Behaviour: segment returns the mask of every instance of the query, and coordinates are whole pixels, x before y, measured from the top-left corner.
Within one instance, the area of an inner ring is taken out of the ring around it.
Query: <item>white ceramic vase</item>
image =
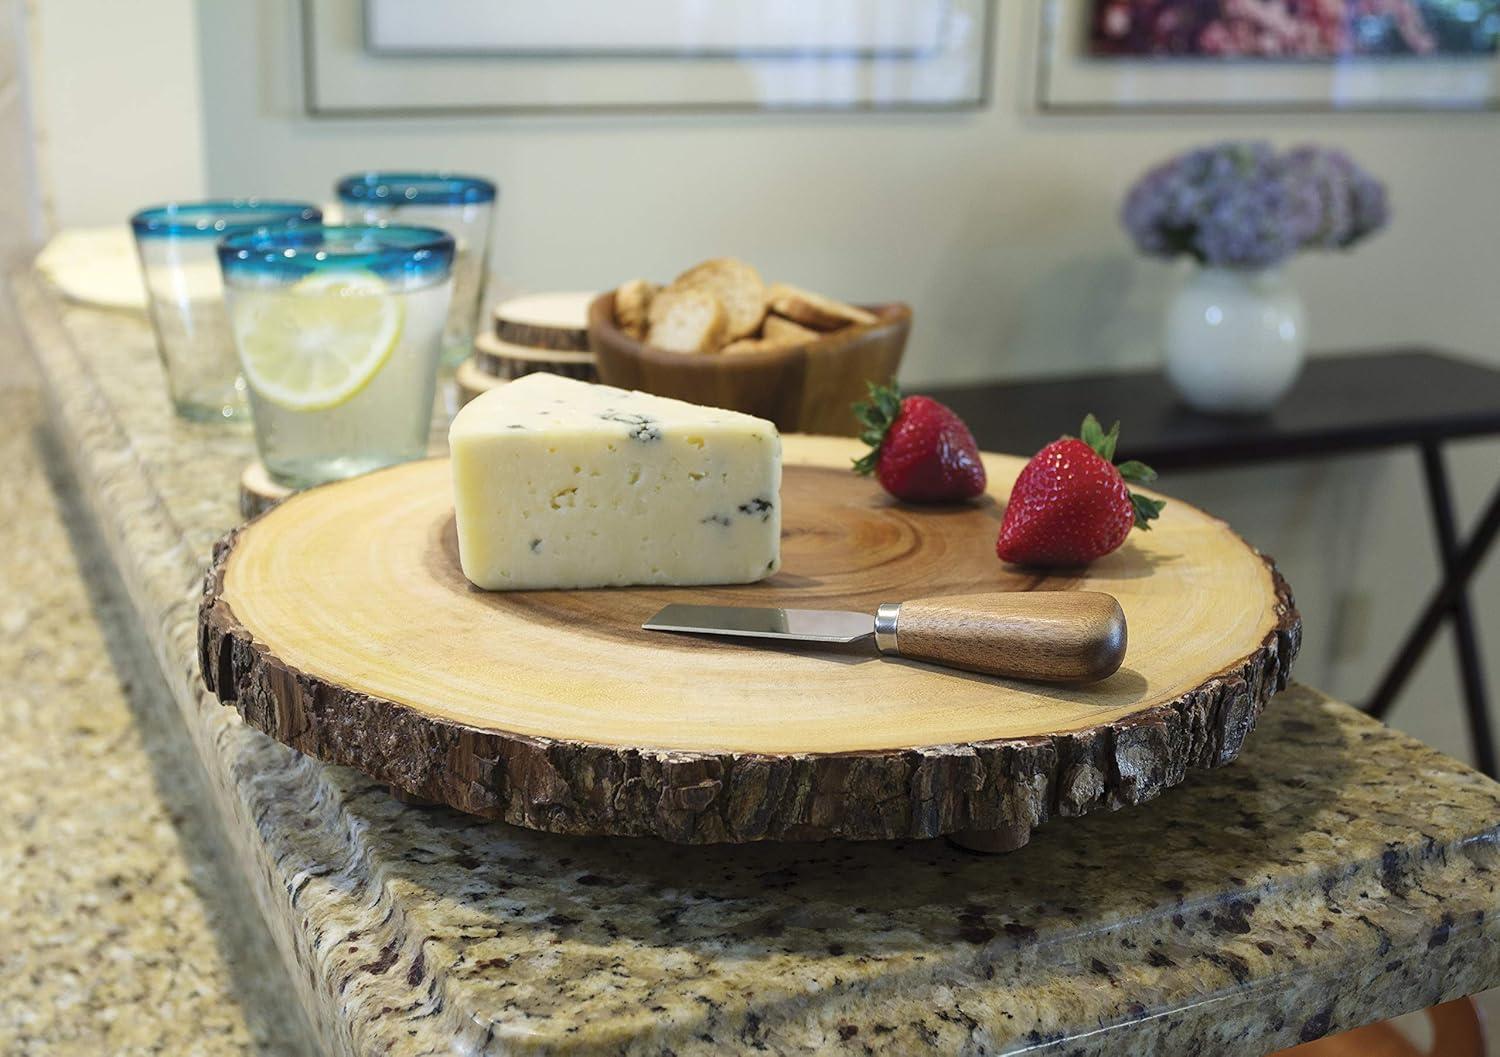
[[[1279,269],[1249,270],[1201,267],[1178,290],[1168,306],[1165,333],[1167,375],[1173,387],[1190,407],[1209,413],[1249,414],[1267,411],[1284,395],[1299,373],[1305,359],[1305,320],[1301,297]]]

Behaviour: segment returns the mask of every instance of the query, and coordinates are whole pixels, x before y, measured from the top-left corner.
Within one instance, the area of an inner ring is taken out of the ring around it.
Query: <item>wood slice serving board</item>
[[[207,686],[258,729],[318,759],[351,765],[412,795],[523,826],[560,833],[646,835],[693,843],[825,838],[884,839],[962,833],[996,848],[1019,846],[1045,818],[1138,803],[1183,780],[1185,769],[1231,762],[1270,695],[1286,684],[1301,627],[1286,584],[1271,565],[1220,521],[1180,502],[1169,502],[1157,526],[1086,570],[1047,576],[1001,564],[992,551],[1004,501],[1022,460],[987,454],[991,493],[976,505],[924,508],[901,505],[847,468],[859,445],[847,439],[787,436],[783,569],[766,583],[745,586],[490,593],[471,588],[459,570],[447,460],[420,461],[296,495],[219,542],[208,574],[200,617],[200,657]],[[869,646],[780,648],[642,631],[640,624],[668,602],[875,609],[881,602],[990,590],[1063,590],[1086,587],[1116,595],[1130,624],[1124,668],[1104,682],[1080,688],[1028,685],[877,656]]]

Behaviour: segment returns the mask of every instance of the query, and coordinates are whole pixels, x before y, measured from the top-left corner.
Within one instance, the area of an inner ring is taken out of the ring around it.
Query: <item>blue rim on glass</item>
[[[371,271],[387,279],[440,281],[450,274],[455,248],[454,238],[439,229],[407,226],[345,226],[313,225],[280,229],[264,229],[232,235],[219,244],[218,254],[224,277],[290,282],[318,272]]]
[[[264,227],[286,228],[322,222],[321,209],[308,203],[248,198],[169,203],[141,210],[131,217],[131,226],[137,238],[220,238],[227,234]]]
[[[337,192],[341,202],[398,207],[404,205],[453,205],[490,203],[496,198],[496,184],[481,177],[439,172],[426,173],[371,171],[345,177],[337,183]]]

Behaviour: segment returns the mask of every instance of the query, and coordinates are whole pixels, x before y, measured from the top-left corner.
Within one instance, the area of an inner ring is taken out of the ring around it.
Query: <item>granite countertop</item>
[[[81,1054],[293,1057],[307,1051],[299,1017],[287,1013],[290,990],[263,924],[238,912],[247,885],[224,861],[217,821],[195,811],[203,780],[176,718],[167,724],[161,680],[128,633],[134,622],[108,563],[92,539],[49,432],[41,393],[13,347],[0,351],[0,463],[6,467],[5,514],[0,519],[0,715],[6,734],[0,742],[0,928],[0,1053],[37,1057]]]
[[[1202,773],[1142,808],[1048,823],[1020,853],[978,856],[939,842],[681,848],[653,841],[562,838],[482,822],[442,809],[405,807],[360,774],[305,759],[249,729],[202,693],[194,658],[198,581],[213,539],[235,522],[235,480],[252,447],[244,430],[216,430],[172,420],[143,322],[61,304],[24,276],[14,285],[73,465],[211,784],[215,808],[327,1053],[601,1054],[1130,1052],[1256,1054],[1500,983],[1499,785],[1313,691],[1296,686],[1274,699],[1236,766]]]

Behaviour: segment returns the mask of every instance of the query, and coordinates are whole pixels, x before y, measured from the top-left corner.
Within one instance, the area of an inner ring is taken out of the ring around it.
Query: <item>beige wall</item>
[[[41,218],[35,179],[31,129],[28,28],[23,0],[0,0],[0,268],[9,271],[27,260],[41,237]],[[32,377],[15,332],[9,298],[0,298],[0,395],[14,386],[30,386]]]
[[[0,264],[8,268],[25,257],[39,239],[41,229],[37,190],[33,172],[34,158],[30,109],[31,91],[27,16],[22,0],[0,0]]]
[[[120,223],[144,204],[203,196],[205,181],[203,122],[200,111],[196,11],[193,0],[29,0],[33,116],[44,221],[48,227]]]
[[[322,198],[341,172],[372,166],[448,167],[490,174],[503,185],[494,264],[509,283],[529,288],[604,287],[632,275],[667,276],[694,259],[725,252],[748,257],[771,275],[860,298],[905,298],[919,319],[905,376],[911,382],[1031,375],[1155,361],[1159,310],[1172,269],[1133,258],[1114,215],[1125,185],[1148,163],[1191,144],[1224,136],[1270,136],[1282,143],[1312,138],[1344,146],[1389,182],[1396,210],[1393,228],[1352,256],[1306,258],[1291,269],[1309,304],[1315,345],[1327,348],[1419,341],[1444,346],[1500,366],[1500,218],[1494,187],[1500,168],[1500,116],[1493,114],[1135,117],[1071,119],[1038,116],[1029,104],[1039,0],[1002,0],[999,6],[993,103],[979,113],[941,116],[819,116],[472,118],[314,121],[301,115],[292,0],[228,3],[204,0],[198,5],[208,188],[216,193],[272,193]],[[1414,456],[1401,454],[1170,479],[1165,487],[1223,514],[1285,565],[1307,616],[1302,678],[1351,699],[1362,697],[1435,578],[1435,564]],[[1450,751],[1462,752],[1450,647],[1444,641],[1421,672],[1395,721]],[[1500,476],[1500,442],[1464,444],[1454,459],[1464,514],[1470,518]],[[1500,561],[1490,561],[1477,587],[1491,674],[1500,674]]]

